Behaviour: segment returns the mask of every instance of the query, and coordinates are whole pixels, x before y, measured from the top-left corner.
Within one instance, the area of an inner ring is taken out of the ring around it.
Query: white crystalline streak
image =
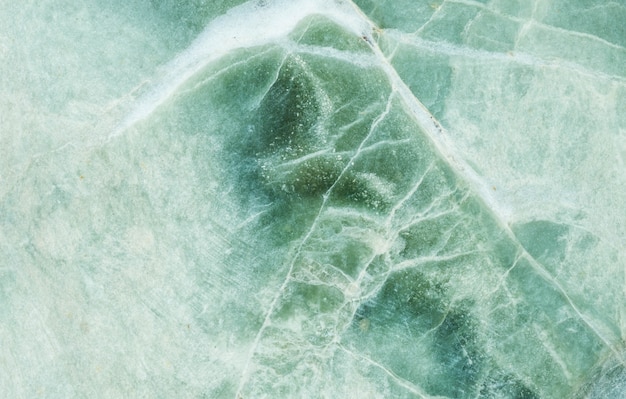
[[[318,14],[339,22],[343,27],[358,34],[367,30],[368,25],[354,14],[341,0],[278,0],[266,2],[250,1],[231,9],[225,14],[212,21],[190,46],[164,67],[163,76],[156,81],[148,92],[113,131],[108,138],[117,136],[136,123],[144,119],[171,96],[182,84],[207,65],[234,50],[253,47],[279,41],[290,33],[302,19],[308,16]]]

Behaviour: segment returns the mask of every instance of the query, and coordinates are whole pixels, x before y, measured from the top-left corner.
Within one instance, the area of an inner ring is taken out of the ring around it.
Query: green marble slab
[[[530,2],[495,0],[394,1],[353,0],[147,1],[125,2],[44,0],[0,6],[0,386],[0,398],[618,398],[626,395],[626,89],[626,2],[535,0]]]

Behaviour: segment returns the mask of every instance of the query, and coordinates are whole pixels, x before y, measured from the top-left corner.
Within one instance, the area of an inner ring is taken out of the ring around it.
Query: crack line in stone
[[[491,9],[485,4],[476,1],[466,0],[446,0],[452,3],[462,4],[482,9],[498,16],[520,24],[526,24],[530,22],[534,25],[544,29],[567,35],[576,36],[601,42],[604,45],[620,50],[626,50],[624,46],[614,43],[595,35],[589,33],[561,28],[557,26],[546,24],[535,19],[534,18],[537,7],[537,2],[534,3],[530,19],[526,19],[503,13],[497,10]]]
[[[401,386],[422,398],[423,399],[434,399],[439,397],[434,397],[430,396],[422,391],[422,389],[409,381],[397,375],[392,371],[388,369],[381,364],[366,356],[353,352],[342,345],[338,343],[338,347],[351,356],[356,359],[361,359],[383,371],[385,373]]]

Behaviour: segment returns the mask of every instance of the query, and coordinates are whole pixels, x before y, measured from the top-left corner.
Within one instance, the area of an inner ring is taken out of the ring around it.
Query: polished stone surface
[[[157,1],[46,0],[6,3],[0,9],[0,376],[0,396],[10,398],[569,398],[618,398],[626,395],[626,40],[626,3],[621,1],[509,0],[291,0]]]

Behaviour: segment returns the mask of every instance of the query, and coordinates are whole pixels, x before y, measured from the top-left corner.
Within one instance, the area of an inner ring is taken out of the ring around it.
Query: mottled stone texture
[[[626,5],[619,1],[511,0],[335,0],[109,1],[29,0],[0,6],[0,382],[0,398],[614,398],[626,396],[624,338],[626,334]]]

